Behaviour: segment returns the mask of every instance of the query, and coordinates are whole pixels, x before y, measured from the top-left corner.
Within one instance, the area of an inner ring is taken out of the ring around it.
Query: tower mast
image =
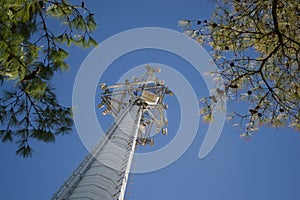
[[[150,134],[153,127],[157,133],[160,132],[165,135],[167,134],[167,127],[168,122],[164,116],[164,110],[168,106],[162,103],[166,94],[172,95],[172,92],[165,86],[163,81],[159,80],[154,74],[161,69],[154,69],[147,65],[146,67],[147,71],[141,76],[136,78],[132,81],[126,80],[124,84],[119,84],[108,86],[101,84],[100,86],[103,91],[101,95],[102,102],[97,106],[100,108],[105,107],[103,114],[110,114],[116,119],[105,134],[92,151],[82,162],[79,166],[53,197],[52,200],[73,200],[77,199],[84,200],[124,200],[125,192],[131,165],[136,146],[149,144],[154,146],[154,141]]]

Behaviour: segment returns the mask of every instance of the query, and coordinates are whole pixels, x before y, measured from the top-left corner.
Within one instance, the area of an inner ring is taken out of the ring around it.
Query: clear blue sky
[[[207,125],[200,123],[200,128],[196,138],[191,146],[182,157],[170,166],[155,172],[134,175],[128,189],[130,195],[127,199],[136,200],[170,199],[175,200],[189,199],[224,200],[263,200],[267,199],[278,200],[286,199],[291,200],[300,200],[300,162],[299,158],[300,148],[300,134],[288,128],[278,129],[262,128],[248,143],[239,138],[240,130],[233,128],[228,122],[225,126],[219,141],[211,153],[203,160],[198,159],[199,148],[202,142]],[[72,135],[58,138],[55,144],[32,143],[35,152],[32,158],[24,159],[17,157],[14,153],[16,146],[9,144],[0,144],[1,159],[0,170],[0,200],[36,200],[49,199],[70,175],[87,153],[75,130]],[[87,1],[85,5],[93,10],[99,27],[94,35],[99,43],[117,33],[134,28],[152,26],[168,28],[180,31],[176,21],[182,19],[208,19],[213,9],[213,4],[198,0],[154,0],[150,1],[138,0],[125,0],[121,1],[109,0],[101,1]],[[187,77],[198,90],[197,97],[208,95],[202,79],[193,76],[194,72],[185,62],[167,53],[149,50],[142,52],[131,53],[122,57],[112,64],[112,68],[100,79],[105,80],[117,80],[122,73],[113,72],[118,67],[123,70],[122,66],[135,66],[145,63],[162,63],[174,67]],[[71,105],[72,89],[76,73],[89,50],[71,47],[69,61],[71,68],[69,72],[57,76],[54,81],[57,87],[57,91],[60,101],[66,105]],[[172,130],[176,131],[178,120],[176,116],[178,108],[169,107],[171,115],[169,115],[170,127],[170,135],[161,138],[165,143],[172,139]],[[110,125],[103,120],[102,124],[104,128]]]

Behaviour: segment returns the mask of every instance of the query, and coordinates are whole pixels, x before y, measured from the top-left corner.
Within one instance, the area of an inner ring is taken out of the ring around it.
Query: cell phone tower
[[[146,67],[147,71],[142,75],[133,79],[132,81],[126,80],[124,84],[119,84],[108,86],[104,84],[99,84],[103,91],[101,95],[101,103],[97,106],[100,108],[106,107],[102,115],[111,114],[114,118],[114,122],[103,137],[94,148],[91,153],[87,156],[79,166],[53,197],[52,200],[124,200],[126,188],[134,153],[137,145],[154,145],[154,141],[151,134],[151,130],[166,135],[168,122],[164,115],[164,111],[168,107],[163,101],[166,94],[172,95],[173,93],[165,86],[164,81],[158,79],[155,75],[160,69],[151,68],[148,64]]]

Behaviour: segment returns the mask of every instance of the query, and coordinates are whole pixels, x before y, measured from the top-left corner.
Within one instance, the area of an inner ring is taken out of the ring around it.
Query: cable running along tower
[[[164,109],[167,109],[167,105],[163,103],[164,98],[167,94],[172,95],[173,93],[165,86],[163,81],[159,80],[155,75],[161,69],[156,69],[146,66],[147,71],[139,77],[133,79],[133,81],[125,80],[125,84],[119,84],[108,86],[101,84],[100,86],[103,91],[101,95],[101,103],[97,106],[100,108],[106,107],[102,115],[111,114],[115,120],[103,137],[94,148],[52,198],[54,200],[124,200],[127,182],[134,153],[137,145],[154,145],[154,141],[150,134],[152,129],[165,135],[167,134],[167,128],[168,122],[164,115]]]

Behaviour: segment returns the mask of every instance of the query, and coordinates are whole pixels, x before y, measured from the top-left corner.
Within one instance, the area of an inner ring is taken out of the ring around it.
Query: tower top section
[[[123,110],[131,103],[133,103],[139,106],[143,109],[143,114],[141,119],[139,139],[139,143],[143,145],[147,143],[153,144],[153,139],[149,137],[151,130],[155,127],[155,133],[162,132],[165,136],[167,133],[167,129],[168,121],[165,117],[164,110],[168,108],[167,104],[164,104],[164,99],[165,95],[173,95],[172,91],[168,89],[163,80],[159,80],[156,75],[158,73],[161,71],[159,68],[153,68],[146,64],[146,72],[138,77],[134,77],[133,80],[126,79],[124,83],[108,86],[104,83],[100,84],[100,87],[103,92],[101,94],[101,101],[98,106],[100,108],[106,107],[102,113],[103,115],[110,114],[116,119]]]

